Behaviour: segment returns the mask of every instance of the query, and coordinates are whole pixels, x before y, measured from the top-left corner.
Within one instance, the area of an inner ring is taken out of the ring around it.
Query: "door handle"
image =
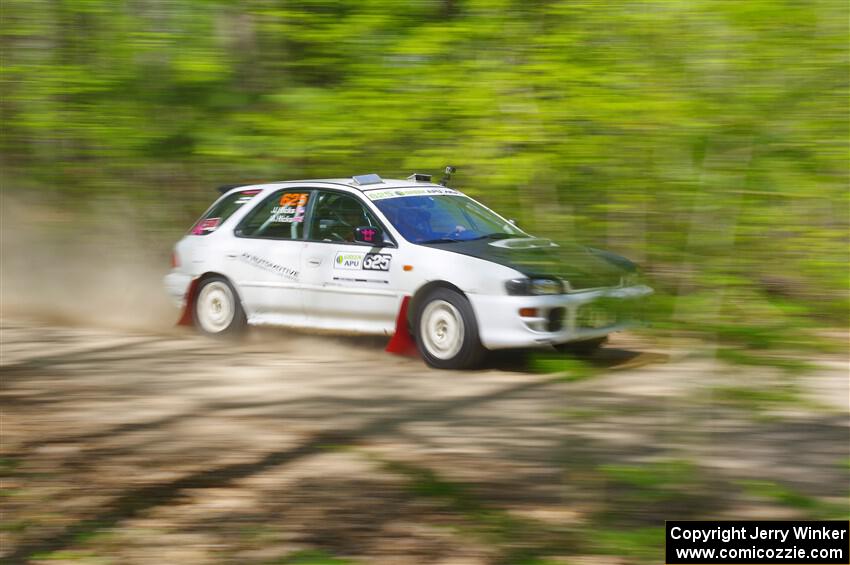
[[[321,265],[322,261],[320,258],[309,258],[307,263],[311,266],[317,266]]]
[[[226,253],[226,257],[230,259],[235,259],[237,256],[238,255],[234,253],[232,254],[228,253],[227,255]]]

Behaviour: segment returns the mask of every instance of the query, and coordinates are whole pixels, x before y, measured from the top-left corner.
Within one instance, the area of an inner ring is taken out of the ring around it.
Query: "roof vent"
[[[352,176],[354,182],[358,185],[363,185],[378,184],[383,183],[383,179],[377,174],[365,174],[365,175]]]
[[[417,182],[431,182],[431,175],[418,173],[415,173],[406,178],[407,180]]]

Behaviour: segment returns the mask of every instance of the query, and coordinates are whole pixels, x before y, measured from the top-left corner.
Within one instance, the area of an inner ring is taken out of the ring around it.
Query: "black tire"
[[[236,337],[242,335],[247,325],[247,319],[238,294],[231,283],[223,276],[216,275],[207,278],[200,282],[194,294],[192,305],[192,316],[194,324],[198,331],[206,335],[216,337]],[[229,300],[229,306],[232,310],[232,316],[228,315],[222,316],[216,321],[214,312],[210,311],[205,313],[202,309],[213,307],[211,301],[217,298],[221,301]],[[211,296],[214,292],[216,296]]]
[[[417,306],[413,325],[417,348],[428,366],[440,369],[469,369],[477,367],[484,359],[486,352],[480,341],[477,323],[471,305],[462,294],[447,288],[437,288],[430,292]],[[440,343],[436,333],[423,329],[423,323],[433,328],[433,324],[452,319],[460,327],[461,334],[454,339],[448,338],[446,349],[440,349]]]
[[[607,336],[603,336],[603,337],[554,345],[556,351],[563,353],[581,357],[587,357],[591,356],[607,342],[608,338]]]

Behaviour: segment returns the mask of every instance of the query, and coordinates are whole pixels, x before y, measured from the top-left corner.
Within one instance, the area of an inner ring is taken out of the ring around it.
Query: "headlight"
[[[525,278],[521,279],[514,279],[506,282],[505,286],[509,295],[552,295],[564,293],[565,286],[563,282],[555,278]]]

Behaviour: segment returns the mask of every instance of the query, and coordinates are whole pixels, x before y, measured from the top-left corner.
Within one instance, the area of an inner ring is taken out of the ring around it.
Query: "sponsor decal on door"
[[[362,263],[362,267],[364,270],[385,271],[389,271],[392,255],[379,253],[367,253],[364,258]]]
[[[340,270],[358,270],[381,271],[389,271],[392,257],[390,254],[376,253],[336,253],[334,260],[333,268]]]
[[[362,253],[337,253],[334,260],[334,269],[353,270],[360,270],[363,262],[364,254]]]
[[[239,259],[248,264],[273,273],[290,280],[298,280],[298,271],[286,266],[275,263],[267,259],[245,252],[243,252]]]

